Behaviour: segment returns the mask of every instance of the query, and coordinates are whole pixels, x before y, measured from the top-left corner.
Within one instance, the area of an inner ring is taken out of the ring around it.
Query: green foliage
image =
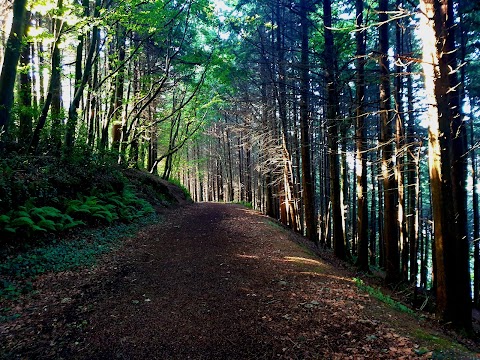
[[[82,218],[88,221],[91,221],[97,219],[106,221],[108,223],[118,219],[118,215],[114,212],[115,206],[111,204],[107,204],[103,201],[99,199],[95,196],[80,196],[79,199],[70,200],[67,202],[67,206],[66,213],[71,215],[75,217]]]
[[[0,234],[14,234],[20,237],[31,237],[34,233],[41,232],[54,232],[63,231],[77,226],[84,225],[83,221],[75,220],[67,214],[62,213],[59,209],[51,206],[35,207],[29,201],[25,206],[21,206],[16,210],[11,210],[6,214],[0,215]]]
[[[115,163],[113,154],[107,153],[96,153],[79,145],[74,151],[68,161],[44,156],[40,157],[13,155],[9,158],[0,160],[0,214],[0,237],[4,240],[13,240],[18,243],[25,239],[32,239],[34,235],[61,232],[88,223],[93,225],[101,223],[109,224],[116,220],[131,221],[154,211],[151,205],[145,200],[138,197],[128,183],[121,170]]]
[[[393,308],[402,312],[410,314],[415,314],[412,310],[403,304],[394,300],[389,296],[382,293],[381,289],[376,289],[370,286],[364,284],[363,280],[354,277],[354,281],[358,288],[366,292],[375,298],[383,302]]]
[[[153,207],[145,200],[140,198],[136,195],[131,187],[125,187],[121,193],[117,193],[113,191],[104,194],[92,195],[88,196],[80,195],[75,199],[65,200],[61,207],[65,209],[64,211],[52,206],[35,207],[31,201],[15,210],[10,210],[8,213],[0,215],[0,233],[5,235],[14,234],[19,237],[30,238],[35,234],[40,232],[51,233],[64,231],[87,223],[94,224],[99,222],[109,224],[116,220],[130,221],[154,212]]]
[[[246,207],[250,209],[253,209],[253,206],[251,202],[241,201],[237,201],[239,202],[235,202],[235,204],[238,204]]]
[[[13,155],[4,159],[0,159],[0,198],[0,214],[5,214],[11,210],[16,210],[34,198],[36,207],[53,206],[60,209],[65,199],[77,198],[77,193],[88,194],[95,190],[103,194],[112,191],[121,192],[128,181],[123,176],[121,170],[110,157],[110,154],[93,153],[81,148],[76,148],[69,160],[61,161],[54,157],[46,156],[33,156]]]

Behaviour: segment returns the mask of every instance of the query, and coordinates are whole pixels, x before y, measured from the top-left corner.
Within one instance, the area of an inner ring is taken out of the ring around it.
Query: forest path
[[[127,359],[392,359],[428,358],[415,342],[394,327],[400,324],[415,328],[419,326],[412,317],[391,309],[359,290],[346,270],[335,269],[292,240],[299,237],[258,213],[236,205],[199,203],[167,211],[163,222],[140,231],[137,237],[129,239],[121,249],[107,256],[93,269],[46,277],[39,281],[40,301],[25,306],[31,320],[4,328],[9,358]]]

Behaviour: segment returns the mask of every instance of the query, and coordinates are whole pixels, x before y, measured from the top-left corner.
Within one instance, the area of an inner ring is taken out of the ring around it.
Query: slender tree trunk
[[[363,0],[356,0],[356,58],[357,77],[356,80],[356,176],[357,216],[358,246],[358,255],[356,264],[361,271],[369,271],[368,246],[368,220],[367,179],[366,126],[364,101],[365,103],[365,56],[366,52],[365,47],[365,31],[359,30],[363,25],[363,17],[364,5]],[[375,248],[370,241],[371,254],[374,254]]]
[[[50,135],[50,144],[55,154],[58,150],[61,144],[59,125],[58,121],[60,114],[60,91],[61,75],[60,62],[61,62],[59,45],[61,40],[63,22],[57,20],[55,23],[54,33],[55,37],[52,47],[51,64],[51,72],[48,87],[47,95],[43,104],[30,144],[30,152],[36,153],[37,152],[40,139],[40,135],[46,123],[48,114],[51,108],[52,127]]]
[[[341,162],[340,175],[342,180],[341,183],[341,194],[340,201],[344,238],[345,250],[347,259],[351,256],[350,241],[347,240],[349,235],[348,230],[351,230],[350,234],[353,238],[352,242],[355,247],[355,243],[354,239],[355,235],[349,225],[349,222],[352,206],[347,206],[350,202],[349,170],[347,160],[347,127],[344,120],[341,120],[339,124],[340,130],[340,138],[341,152],[340,156]],[[336,113],[338,118],[340,111],[338,104]],[[338,90],[335,91],[338,100]],[[338,69],[336,69],[334,73],[338,73]],[[356,246],[354,251],[356,254]],[[313,138],[311,142],[313,143]]]
[[[397,63],[395,69],[395,89],[394,93],[395,103],[395,142],[396,140],[395,155],[396,162],[395,171],[395,176],[397,184],[398,210],[398,218],[399,238],[398,242],[401,248],[401,278],[403,282],[408,282],[409,258],[409,244],[406,230],[405,211],[405,199],[404,195],[405,191],[404,176],[405,134],[404,129],[404,117],[405,117],[403,95],[404,91],[403,78],[403,66]],[[398,58],[403,55],[403,41],[404,37],[403,30],[403,19],[398,19],[395,25],[395,56]],[[399,10],[403,7],[403,0],[396,0],[396,5]]]
[[[480,216],[478,187],[479,185],[477,175],[478,168],[477,164],[476,153],[474,149],[474,134],[473,119],[471,119],[470,128],[471,157],[473,193],[472,195],[473,219],[474,256],[474,305],[478,308],[480,305]]]
[[[30,77],[32,53],[31,54],[32,47],[30,43],[29,43],[23,47],[20,59],[20,65],[22,68],[19,79],[19,87],[18,100],[20,105],[19,128],[19,144],[22,151],[28,150],[32,133],[33,112],[32,101],[32,77]],[[28,24],[25,28],[25,32],[24,36],[26,37],[29,28]],[[26,18],[28,23],[30,16],[28,12]]]
[[[50,139],[49,140],[52,152],[56,155],[59,153],[62,141],[61,136],[61,131],[63,120],[62,98],[61,75],[61,51],[59,45],[64,23],[60,15],[53,22],[53,31],[55,39],[52,51],[52,65],[49,92],[45,104],[48,105],[48,96],[51,95],[50,111],[51,125]],[[63,12],[63,0],[58,0],[57,7],[59,12]],[[45,105],[44,107],[48,113],[48,109]]]
[[[65,135],[65,154],[68,155],[73,149],[75,138],[75,133],[78,121],[78,115],[77,111],[80,105],[80,101],[83,95],[83,91],[86,85],[92,69],[94,58],[97,48],[97,42],[99,38],[99,30],[97,26],[93,26],[92,31],[92,35],[83,73],[82,78],[76,89],[68,111],[68,116]],[[96,0],[95,3],[94,18],[98,17],[100,13],[101,0]]]
[[[336,86],[336,75],[334,71],[336,67],[336,56],[334,53],[334,42],[332,28],[332,19],[331,4],[330,0],[324,0],[323,4],[324,16],[324,32],[325,46],[324,57],[326,73],[327,100],[326,109],[328,132],[330,180],[330,196],[332,204],[333,238],[334,254],[341,259],[346,259],[347,255],[345,243],[345,236],[341,188],[340,167],[340,159],[338,155],[339,122],[338,115],[338,96]]]
[[[234,199],[234,195],[233,178],[233,169],[232,154],[230,140],[229,130],[227,128],[226,131],[226,138],[228,161],[228,201],[233,203]]]
[[[17,65],[20,57],[22,44],[22,39],[24,32],[26,12],[26,0],[14,0],[13,5],[13,19],[9,36],[6,44],[4,57],[0,77],[0,154],[3,152],[8,141],[10,119],[11,117],[11,109],[13,104],[14,88],[17,70]]]
[[[477,153],[475,145],[475,138],[474,123],[476,118],[473,115],[470,120],[470,155],[471,167],[472,191],[472,211],[473,231],[474,253],[473,251],[474,264],[473,275],[474,273],[473,288],[473,303],[476,308],[480,308],[480,211],[479,207],[478,180],[478,166]],[[464,19],[466,12],[465,8],[468,2],[465,0],[458,0],[458,8],[460,23],[459,22],[460,37],[460,63],[465,64],[467,56],[467,40],[470,27]],[[466,66],[462,66],[460,72],[460,82],[462,87],[461,98],[461,109],[464,109],[464,105],[467,100],[465,88],[466,84]]]
[[[300,71],[300,124],[301,146],[302,180],[302,184],[303,190],[302,195],[304,206],[306,234],[307,238],[317,244],[318,240],[316,222],[316,217],[314,199],[312,173],[310,152],[311,148],[309,132],[309,124],[310,120],[309,111],[309,34],[308,8],[307,0],[301,0],[299,8],[301,27],[301,48]]]
[[[376,201],[377,197],[376,192],[376,185],[375,185],[377,181],[375,175],[375,168],[373,158],[373,152],[372,154],[372,159],[370,169],[371,167],[371,182],[372,186],[371,197],[370,223],[371,224],[370,229],[370,242],[369,240],[370,246],[370,265],[375,266],[377,265],[377,255],[378,257],[377,250],[377,218],[376,214],[377,210]]]
[[[407,235],[409,240],[410,254],[410,282],[416,285],[418,272],[418,244],[419,222],[418,200],[419,192],[419,154],[420,150],[417,141],[415,133],[415,118],[413,105],[414,101],[413,93],[412,64],[407,65],[407,117],[408,121],[407,128],[407,137],[406,141],[407,161],[406,169],[407,173],[407,199]],[[412,35],[411,30],[407,30],[407,52],[410,53],[412,46],[411,47]]]
[[[391,97],[388,54],[389,48],[389,37],[388,32],[389,28],[388,17],[388,0],[379,0],[379,34],[380,56],[379,64],[380,68],[380,121],[381,127],[380,142],[382,146],[382,169],[384,197],[384,230],[383,234],[385,245],[385,264],[386,274],[385,283],[390,284],[397,283],[400,279],[400,262],[398,241],[397,202],[397,185],[395,180],[394,161],[393,124],[392,126],[390,99]]]

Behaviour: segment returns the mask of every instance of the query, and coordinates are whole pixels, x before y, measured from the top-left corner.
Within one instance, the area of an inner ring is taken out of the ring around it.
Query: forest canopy
[[[445,321],[470,329],[472,306],[480,305],[480,230],[478,168],[480,86],[476,80],[480,72],[480,5],[467,0],[337,0],[180,1],[162,0],[11,0],[0,3],[0,166],[2,170],[0,216],[24,206],[29,197],[41,198],[34,188],[18,203],[8,197],[28,163],[39,164],[46,159],[85,164],[100,162],[141,169],[185,184],[196,201],[231,201],[247,203],[278,220],[344,260],[354,262],[361,271],[382,270],[387,284],[407,284],[416,295],[435,293],[437,311]]]

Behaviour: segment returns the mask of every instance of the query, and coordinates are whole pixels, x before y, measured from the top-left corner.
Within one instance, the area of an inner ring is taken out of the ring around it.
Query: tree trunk
[[[408,282],[409,258],[409,244],[406,231],[405,210],[405,199],[404,195],[405,191],[404,176],[405,134],[404,129],[404,116],[405,118],[403,95],[404,90],[403,81],[403,65],[396,62],[395,71],[395,89],[394,93],[395,103],[395,140],[396,144],[395,153],[396,162],[395,171],[395,176],[397,184],[398,210],[398,217],[399,238],[398,242],[401,248],[401,278],[403,282]],[[404,26],[403,19],[398,19],[395,25],[395,57],[398,58],[403,55],[403,30]],[[396,5],[399,10],[403,7],[403,0],[397,0]]]
[[[19,87],[18,100],[20,105],[19,126],[19,144],[22,151],[28,150],[32,133],[33,110],[32,105],[32,78],[30,75],[31,70],[32,48],[31,43],[27,43],[22,50],[20,60],[20,65],[22,68],[19,79]],[[29,26],[25,26],[25,37],[27,34]],[[26,18],[28,23],[30,16],[28,12]]]
[[[330,195],[332,207],[333,242],[334,252],[337,257],[341,259],[346,259],[347,255],[345,243],[345,237],[342,196],[341,192],[340,159],[338,155],[339,122],[338,115],[338,97],[336,85],[336,74],[334,73],[336,66],[336,57],[334,53],[334,42],[332,28],[332,12],[330,0],[324,0],[323,4],[324,16],[324,32],[325,46],[324,57],[326,73],[327,101],[326,110],[328,133],[330,181]]]
[[[46,98],[43,104],[30,144],[30,152],[35,153],[37,152],[40,139],[40,135],[46,123],[47,117],[50,110],[52,108],[51,116],[52,120],[52,127],[50,135],[50,144],[54,153],[58,150],[61,143],[59,125],[57,121],[60,115],[60,85],[61,81],[60,64],[60,52],[59,43],[60,45],[63,22],[56,20],[54,30],[55,38],[52,46],[51,67],[51,71]]]
[[[75,93],[70,105],[68,112],[68,116],[65,135],[65,154],[68,155],[73,149],[75,139],[75,135],[78,119],[78,115],[77,111],[80,105],[80,101],[83,95],[83,91],[86,85],[92,69],[94,57],[97,49],[97,42],[99,38],[99,31],[98,26],[93,26],[89,50],[86,59],[82,77],[80,82],[75,90]],[[100,13],[101,0],[96,0],[95,3],[94,18],[98,17]]]
[[[365,31],[359,30],[363,25],[363,15],[364,5],[363,0],[356,0],[356,26],[357,30],[356,35],[356,66],[357,70],[356,87],[356,183],[357,209],[358,255],[356,265],[362,271],[369,271],[368,246],[369,242],[368,235],[368,220],[367,179],[366,127],[365,118],[364,100],[365,96],[365,41]],[[371,252],[374,253],[375,247],[371,245]]]
[[[51,129],[49,143],[50,141],[51,151],[57,156],[61,147],[61,130],[63,122],[63,117],[62,100],[61,96],[62,92],[61,79],[61,52],[59,46],[64,23],[60,16],[53,21],[53,31],[55,39],[52,51],[52,65],[49,91],[45,105],[48,103],[48,96],[51,96],[50,105]],[[57,7],[59,12],[63,12],[63,0],[58,0]],[[47,111],[44,116],[47,116],[48,108],[44,106]]]
[[[415,133],[415,119],[413,103],[414,101],[413,93],[412,64],[407,65],[407,120],[407,137],[406,141],[407,161],[406,169],[407,175],[407,234],[409,242],[410,252],[410,282],[416,286],[418,271],[418,247],[419,217],[418,204],[420,187],[419,178],[419,159],[420,149],[417,143],[417,139]],[[407,36],[407,53],[411,52],[412,31],[408,29]]]
[[[309,127],[310,118],[309,113],[309,25],[307,4],[307,0],[301,0],[299,8],[301,27],[301,48],[300,71],[300,125],[301,147],[302,179],[302,184],[303,190],[302,195],[304,206],[306,234],[307,238],[317,244],[318,240],[316,225],[316,217],[314,199],[311,163]]]
[[[455,48],[453,0],[420,0],[421,9],[425,15],[422,19],[423,49],[424,58],[423,65],[425,76],[425,86],[428,99],[429,141],[429,162],[435,242],[437,311],[443,319],[461,328],[471,329],[471,304],[469,262],[469,246],[467,230],[466,197],[466,161],[464,155],[466,151],[465,130],[459,111],[460,105],[456,72],[457,68]]]
[[[377,181],[375,175],[375,168],[373,158],[373,152],[372,155],[372,159],[370,167],[371,169],[371,177],[372,191],[371,196],[370,225],[371,223],[369,236],[370,238],[369,242],[370,244],[370,265],[375,266],[377,265],[377,218],[376,214],[377,210],[376,201],[377,197],[376,190],[376,185],[375,185]]]
[[[9,36],[6,44],[4,58],[0,76],[0,154],[3,152],[8,141],[8,135],[11,113],[11,109],[13,104],[14,90],[18,62],[20,57],[22,43],[22,39],[24,32],[26,12],[26,0],[14,0],[13,5],[13,19]]]
[[[400,279],[400,262],[398,242],[397,201],[397,185],[395,180],[393,130],[390,101],[391,94],[390,85],[388,52],[389,48],[389,40],[388,31],[389,27],[388,18],[388,0],[379,0],[379,34],[380,56],[379,64],[380,68],[380,124],[381,126],[380,143],[382,147],[382,170],[384,197],[384,212],[383,217],[384,221],[383,234],[385,246],[385,264],[386,274],[385,283],[390,284],[397,283]]]

